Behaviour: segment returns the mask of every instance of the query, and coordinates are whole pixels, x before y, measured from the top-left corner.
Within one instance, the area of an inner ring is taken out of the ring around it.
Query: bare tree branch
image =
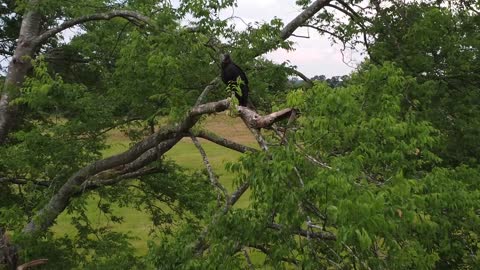
[[[359,25],[362,30],[363,42],[366,48],[366,50],[370,57],[372,61],[376,62],[376,59],[372,59],[370,51],[370,46],[368,41],[366,27],[362,20],[366,18],[361,17],[357,12],[346,3],[345,2],[341,0],[337,0],[344,8],[331,4],[326,5],[330,7],[331,7],[343,13],[348,16],[358,25]]]
[[[218,180],[209,161],[205,151],[198,140],[195,136],[191,134],[190,138],[198,150],[201,156],[208,173],[212,185],[220,190],[227,201],[228,201],[228,193],[226,189]]]
[[[9,104],[13,93],[12,89],[21,87],[31,66],[30,61],[25,60],[33,56],[35,46],[32,45],[32,40],[39,34],[42,19],[40,13],[34,10],[28,9],[23,16],[19,34],[16,43],[14,54],[11,58],[2,91],[0,91],[0,145],[5,143],[11,127],[13,127],[17,116],[16,111],[16,107]],[[39,0],[30,0],[28,4],[37,5]]]
[[[290,67],[287,67],[287,71],[290,73],[300,77],[303,80],[308,84],[308,88],[312,87],[313,85],[313,81],[311,80],[305,75],[299,71],[294,68]]]
[[[213,90],[217,84],[218,85],[220,82],[220,77],[217,77],[211,81],[204,89],[200,95],[197,99],[195,105],[193,106],[197,106],[201,104],[211,90]]]
[[[152,20],[148,17],[141,14],[137,12],[128,10],[115,10],[103,13],[98,13],[79,17],[65,22],[56,27],[50,29],[42,33],[37,37],[33,41],[36,46],[44,42],[49,38],[53,36],[62,31],[72,27],[76,25],[91,21],[105,20],[109,20],[113,18],[118,17],[124,18],[128,20],[135,20],[143,22],[143,23],[153,25]]]
[[[217,144],[225,147],[239,152],[244,153],[248,151],[250,152],[254,152],[258,151],[257,149],[237,143],[232,141],[225,138],[223,138],[211,132],[205,131],[201,130],[203,131],[191,131],[192,134],[197,137],[205,139]]]
[[[316,26],[307,24],[303,24],[302,27],[306,27],[314,29],[318,31],[319,32],[327,34],[332,36],[338,39],[343,43],[345,43],[344,39],[336,34],[332,32],[321,28]],[[345,48],[345,45],[344,46]]]

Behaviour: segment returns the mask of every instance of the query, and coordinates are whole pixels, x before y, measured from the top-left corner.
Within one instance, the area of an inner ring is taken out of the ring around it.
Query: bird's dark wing
[[[222,67],[221,78],[222,76],[222,81],[226,84],[227,84],[233,81],[234,83],[239,75],[239,72],[237,68],[233,65],[231,64],[225,65],[227,66]]]

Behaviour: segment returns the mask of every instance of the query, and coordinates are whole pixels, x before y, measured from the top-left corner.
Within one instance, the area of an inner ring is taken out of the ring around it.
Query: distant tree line
[[[324,75],[316,75],[310,78],[310,80],[314,82],[326,82],[328,86],[334,88],[343,86],[349,77],[348,75],[336,76],[328,77]],[[289,79],[289,84],[294,88],[300,87],[305,84],[305,81],[297,77],[293,77]]]

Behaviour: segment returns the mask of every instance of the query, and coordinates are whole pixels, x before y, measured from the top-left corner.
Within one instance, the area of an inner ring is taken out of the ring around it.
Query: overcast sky
[[[302,38],[292,37],[288,39],[295,42],[295,51],[287,52],[284,50],[278,50],[265,55],[267,58],[279,63],[289,60],[292,65],[296,65],[300,71],[309,77],[316,75],[325,75],[329,77],[336,75],[342,75],[349,74],[354,68],[349,66],[355,66],[362,60],[362,56],[357,52],[345,51],[345,60],[349,65],[345,64],[342,60],[341,46],[337,44],[332,45],[330,40],[326,36],[321,36],[314,31],[303,28],[296,31],[295,35],[310,36],[308,39]],[[247,23],[258,21],[264,21],[268,22],[275,17],[282,19],[285,25],[301,12],[301,8],[295,4],[295,0],[237,0],[238,7],[233,10],[227,10],[221,13],[221,17],[229,17],[233,15],[240,17]],[[234,21],[240,26],[244,23],[239,20]]]
[[[337,44],[332,45],[330,40],[326,36],[321,36],[314,31],[303,28],[296,31],[296,35],[311,36],[307,39],[303,38],[292,37],[288,39],[295,42],[295,50],[290,52],[283,50],[278,50],[264,55],[275,62],[280,63],[287,61],[296,66],[299,71],[310,77],[317,75],[325,75],[328,77],[349,74],[358,63],[362,60],[362,56],[357,52],[348,51],[344,52],[346,64],[342,60],[341,46]],[[230,9],[226,10],[221,13],[221,18],[227,18],[233,15],[242,18],[246,23],[269,21],[275,17],[281,18],[285,25],[301,12],[301,8],[295,5],[295,0],[237,0],[238,7],[234,9]],[[244,27],[244,22],[238,19],[234,21],[239,27]],[[64,31],[63,35],[67,37],[73,35],[73,31]],[[1,62],[2,66],[7,64]],[[179,1],[172,0],[174,3]]]

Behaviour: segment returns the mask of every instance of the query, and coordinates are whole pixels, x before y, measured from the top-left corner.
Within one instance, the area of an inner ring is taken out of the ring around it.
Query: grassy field
[[[137,250],[139,254],[145,254],[147,250],[147,245],[148,233],[151,229],[152,223],[147,215],[134,209],[117,207],[113,209],[115,215],[124,217],[124,222],[120,224],[109,224],[107,219],[101,213],[97,207],[99,198],[96,196],[90,196],[88,207],[88,216],[95,226],[111,226],[114,231],[125,233],[138,238],[131,242]],[[256,143],[254,138],[239,118],[231,118],[224,115],[215,115],[207,118],[203,125],[206,129],[233,141],[255,147]],[[219,179],[226,188],[232,191],[232,182],[235,177],[225,172],[225,163],[237,160],[242,154],[217,145],[205,140],[199,139],[202,145],[216,174],[219,175]],[[204,165],[200,154],[189,138],[184,138],[166,154],[167,158],[173,159],[180,165],[191,170],[202,169]],[[128,148],[129,142],[127,138],[118,133],[111,133],[109,139],[111,146],[104,154],[108,156],[124,151]],[[71,235],[76,232],[70,222],[71,217],[64,212],[58,219],[56,225],[52,228],[58,236]],[[240,207],[248,205],[248,194],[245,194],[236,205]]]

